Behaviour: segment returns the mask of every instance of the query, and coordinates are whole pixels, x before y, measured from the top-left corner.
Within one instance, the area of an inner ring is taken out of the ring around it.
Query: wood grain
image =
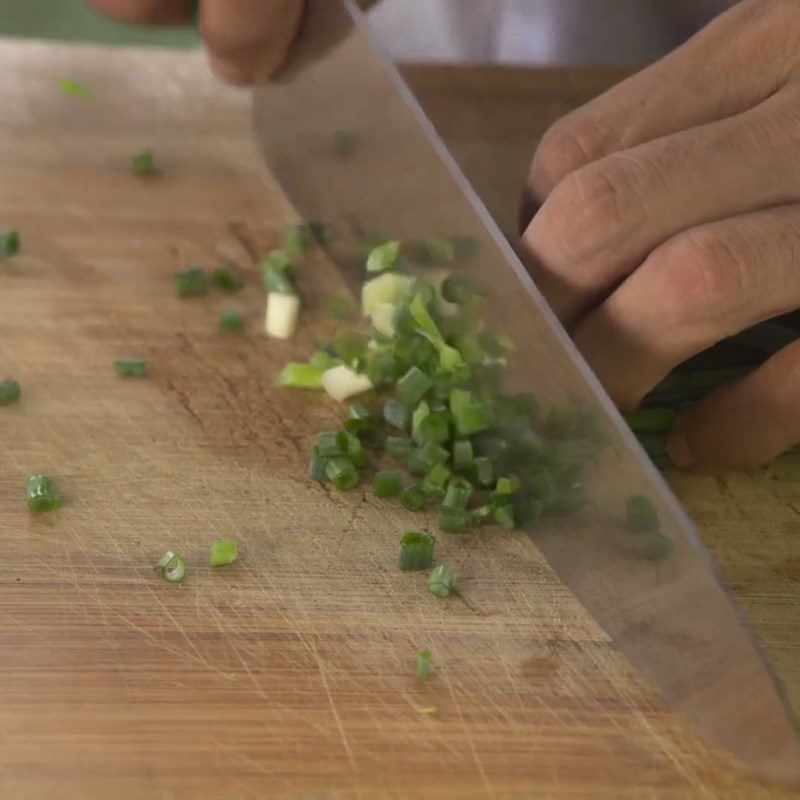
[[[340,288],[337,276],[320,260],[305,288],[312,302],[299,338],[286,345],[260,336],[263,297],[252,256],[274,244],[290,213],[261,167],[250,138],[248,95],[213,85],[199,55],[5,43],[0,48],[4,113],[0,121],[0,221],[23,232],[24,252],[0,266],[0,370],[20,378],[24,400],[0,413],[0,529],[4,543],[0,588],[0,796],[22,800],[312,798],[775,798],[789,795],[756,783],[686,730],[641,686],[609,641],[552,574],[527,537],[505,534],[442,538],[440,554],[462,574],[462,597],[439,603],[426,592],[423,578],[394,570],[398,532],[418,523],[409,514],[373,501],[368,492],[339,495],[306,479],[306,454],[315,433],[334,424],[340,412],[322,398],[277,391],[272,383],[279,367],[331,333],[318,311],[320,296]],[[240,295],[178,300],[170,276],[180,265],[232,262],[248,280]],[[32,517],[24,507],[25,478],[29,471],[49,472],[63,488],[64,507],[52,515]],[[164,585],[150,567],[168,546],[187,556],[191,575],[183,586]],[[214,573],[204,565],[210,540],[235,536],[242,546],[240,563]],[[164,174],[143,180],[129,174],[130,155],[152,144]],[[115,357],[148,357],[152,372],[147,380],[119,380],[112,372]],[[230,304],[245,311],[249,330],[240,337],[216,332],[217,312]],[[413,679],[414,654],[425,646],[436,650],[436,677],[422,688]],[[65,98],[57,88],[62,74],[93,87],[91,99]],[[724,511],[701,486],[693,498]]]

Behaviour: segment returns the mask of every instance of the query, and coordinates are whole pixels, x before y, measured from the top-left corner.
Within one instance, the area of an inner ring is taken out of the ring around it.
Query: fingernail
[[[676,427],[671,434],[668,440],[666,447],[667,452],[674,464],[678,467],[684,469],[690,468],[695,462],[694,457],[690,448],[685,434],[680,427]]]

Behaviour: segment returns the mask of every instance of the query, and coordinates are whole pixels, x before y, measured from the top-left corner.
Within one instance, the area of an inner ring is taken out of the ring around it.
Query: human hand
[[[626,411],[636,407],[649,390],[682,361],[751,325],[800,307],[800,2],[796,0],[746,0],[723,15],[684,46],[557,123],[543,138],[534,159],[528,185],[529,199],[542,207],[524,231],[523,245],[538,284],[615,401]],[[702,469],[747,468],[767,461],[800,441],[800,342],[788,346],[741,382],[719,390],[681,416],[667,446],[679,466]]]
[[[213,70],[222,80],[237,84],[257,83],[270,77],[284,64],[299,27],[304,7],[304,0],[204,0],[200,5],[200,30],[205,43]],[[91,6],[97,11],[122,22],[145,24],[178,25],[191,22],[194,4],[189,0],[89,0]]]

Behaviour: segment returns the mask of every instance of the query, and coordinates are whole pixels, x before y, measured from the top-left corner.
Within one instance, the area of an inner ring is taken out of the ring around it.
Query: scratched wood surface
[[[306,479],[306,454],[316,432],[334,425],[339,412],[321,397],[277,391],[272,384],[280,366],[332,333],[319,312],[319,298],[339,287],[337,275],[319,260],[304,288],[310,305],[300,336],[290,344],[267,341],[259,332],[264,299],[252,264],[256,254],[274,245],[290,214],[259,163],[250,137],[248,95],[213,85],[199,55],[5,43],[1,44],[0,221],[23,232],[24,252],[0,266],[0,371],[20,378],[25,397],[0,413],[0,796],[19,800],[321,798],[778,798],[787,794],[751,780],[678,723],[643,686],[523,535],[498,534],[441,538],[441,554],[461,573],[463,598],[439,603],[426,592],[423,578],[395,570],[398,532],[412,525],[412,518],[359,492],[339,496]],[[175,269],[193,262],[212,266],[224,261],[241,271],[248,285],[236,296],[176,299],[170,280]],[[33,470],[52,474],[63,488],[64,507],[52,515],[30,516],[24,506],[25,476]],[[729,501],[743,520],[750,498],[684,479],[691,507],[722,516]],[[150,567],[168,546],[186,555],[191,575],[180,587],[163,584]],[[215,573],[204,565],[209,541],[223,536],[240,540],[240,563]],[[130,155],[152,144],[164,173],[145,180],[130,175]],[[111,363],[123,355],[149,358],[152,373],[144,380],[118,380]],[[437,676],[423,688],[413,681],[414,654],[425,646],[436,650]],[[230,305],[244,310],[249,329],[241,336],[217,333],[217,313]],[[90,98],[65,97],[57,87],[63,75],[92,88]],[[550,77],[570,104],[576,79]],[[558,107],[552,98],[541,111],[543,121]],[[783,507],[795,501],[791,488],[784,487]],[[742,573],[745,590],[761,587]]]

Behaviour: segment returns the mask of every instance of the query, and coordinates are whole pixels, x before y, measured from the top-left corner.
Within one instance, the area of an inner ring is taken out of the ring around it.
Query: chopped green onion
[[[325,368],[312,365],[294,362],[289,362],[283,369],[279,375],[276,383],[281,387],[309,389],[321,389],[323,386],[323,375]]]
[[[495,487],[495,493],[498,495],[514,495],[520,488],[520,481],[518,477],[514,476],[504,476],[498,478]]]
[[[34,474],[29,477],[27,496],[27,505],[32,511],[39,512],[51,511],[60,507],[60,492],[54,480],[47,476],[39,474]]]
[[[374,387],[371,381],[366,375],[360,374],[346,365],[339,365],[326,370],[323,374],[323,386],[325,390],[334,400],[341,401],[368,391]]]
[[[317,482],[324,483],[328,481],[327,470],[328,458],[321,455],[317,446],[312,452],[309,468],[309,476]]]
[[[432,378],[416,366],[412,366],[397,383],[397,389],[404,403],[410,407],[415,406],[433,386],[434,382]]]
[[[508,530],[513,530],[516,526],[514,515],[513,506],[509,504],[504,504],[502,505],[495,505],[492,513],[493,519],[505,529]]]
[[[295,294],[293,281],[295,274],[295,268],[286,252],[282,250],[273,250],[261,259],[259,266],[267,289],[271,292],[280,292],[286,294]]]
[[[346,331],[336,335],[333,342],[333,347],[336,354],[349,366],[355,366],[364,358],[367,348],[367,341],[366,337],[359,333],[351,331]]]
[[[235,309],[226,309],[221,312],[219,322],[218,324],[221,331],[236,331],[241,330],[244,326],[244,319],[242,313]]]
[[[333,432],[325,432],[319,435],[317,449],[320,455],[324,457],[346,456],[348,451],[349,443],[348,434],[344,431],[337,431]]]
[[[243,280],[230,269],[223,267],[219,267],[214,270],[211,275],[211,282],[218,288],[223,291],[231,293],[240,289],[244,284]]]
[[[383,415],[386,422],[393,427],[404,431],[408,431],[411,420],[411,415],[406,405],[396,398],[390,398],[385,404],[383,410]]]
[[[432,441],[427,441],[416,451],[423,464],[430,468],[437,464],[443,464],[449,460],[450,454],[448,450]]]
[[[446,239],[436,238],[428,238],[423,240],[419,244],[420,249],[424,256],[424,260],[434,263],[451,262],[455,260],[456,255],[455,248],[452,242]]]
[[[438,413],[431,413],[425,417],[420,424],[419,429],[419,437],[424,441],[442,444],[450,440],[450,426],[447,418],[444,414]]]
[[[455,388],[451,390],[449,397],[449,406],[451,413],[455,416],[464,412],[472,403],[472,395],[468,390],[460,388]]]
[[[359,476],[358,471],[350,459],[342,457],[334,457],[329,459],[325,469],[327,478],[338,489],[342,491],[347,491],[354,488],[359,482]]]
[[[422,483],[422,488],[429,497],[443,498],[445,494],[445,487],[451,475],[450,470],[442,464],[435,464],[427,473]]]
[[[418,681],[423,683],[430,679],[433,669],[433,656],[430,650],[423,650],[418,653],[415,675]]]
[[[334,132],[333,140],[335,153],[341,157],[345,157],[350,156],[356,153],[362,141],[362,136],[357,132],[345,130],[338,130]]]
[[[265,332],[271,337],[284,340],[289,339],[294,335],[298,323],[301,304],[298,295],[275,291],[270,291],[267,295],[267,302],[265,318]]]
[[[443,509],[450,511],[464,511],[474,490],[471,484],[463,479],[457,478],[450,481],[447,488],[442,504]]]
[[[308,225],[304,224],[297,224],[289,227],[286,232],[284,244],[285,251],[290,257],[301,256],[305,255],[311,247],[314,242],[314,237],[312,231]]]
[[[356,434],[345,431],[345,435],[347,439],[347,448],[346,455],[351,460],[355,467],[360,468],[365,466],[367,461],[366,453],[364,451],[363,446],[359,438]]]
[[[209,566],[214,567],[228,565],[236,561],[238,557],[238,546],[236,540],[216,540],[211,544],[209,554]]]
[[[646,532],[657,531],[659,527],[658,513],[655,504],[649,497],[639,494],[628,497],[626,504],[626,513],[627,523],[635,532]]]
[[[21,237],[18,231],[14,230],[2,230],[0,233],[0,260],[8,258],[14,255],[19,251],[21,244]]]
[[[0,406],[8,405],[18,400],[21,395],[21,389],[20,385],[16,380],[10,379],[5,379],[0,382]]]
[[[412,439],[416,442],[420,442],[422,439],[420,430],[422,423],[430,414],[430,405],[425,401],[420,401],[412,415],[412,428],[411,426]]]
[[[428,588],[431,593],[440,598],[448,597],[454,590],[456,579],[456,575],[452,568],[447,565],[442,564],[434,568],[429,578]]]
[[[435,546],[435,538],[429,534],[417,532],[408,532],[401,538],[401,546],[398,564],[400,569],[404,571],[418,571],[428,569],[432,564]]]
[[[467,439],[456,440],[453,444],[453,463],[456,470],[467,470],[473,467],[475,461],[473,451],[472,443]]]
[[[337,320],[345,320],[353,316],[354,307],[351,302],[345,298],[337,296],[328,296],[323,299],[323,309],[326,315]]]
[[[643,553],[646,558],[653,560],[662,560],[671,557],[675,550],[675,544],[672,539],[660,532],[648,532],[644,540],[644,544]]]
[[[60,80],[60,87],[62,92],[67,95],[75,97],[88,97],[91,93],[87,86],[79,82],[62,77]]]
[[[148,175],[156,172],[153,150],[148,148],[132,156],[132,171],[137,175]]]
[[[350,406],[344,426],[345,430],[356,435],[375,431],[376,424],[372,414],[368,408],[360,404]]]
[[[145,375],[147,371],[148,362],[144,359],[130,358],[120,359],[114,362],[114,368],[117,375],[123,377],[141,377]]]
[[[387,437],[386,442],[386,448],[389,454],[395,457],[406,459],[411,452],[413,446],[410,439],[403,437]]]
[[[454,419],[457,431],[462,436],[468,436],[487,429],[490,425],[490,418],[487,406],[481,402],[473,402],[466,406],[458,410],[458,412],[454,412]]]
[[[424,509],[428,501],[428,496],[420,485],[415,484],[405,488],[401,493],[400,500],[402,505],[410,511],[420,511]]]
[[[380,273],[391,269],[397,264],[400,254],[401,242],[398,240],[392,240],[376,247],[371,250],[367,259],[366,266],[367,273]]]
[[[176,288],[178,295],[182,297],[205,294],[208,288],[208,281],[205,273],[202,267],[192,267],[175,272],[174,279]]]
[[[401,494],[403,488],[402,483],[402,475],[400,471],[381,471],[376,474],[374,480],[374,492],[377,498],[384,498],[395,497]]]
[[[465,510],[450,510],[442,508],[439,519],[439,528],[443,531],[451,533],[465,533],[467,529],[469,520],[469,516]]]
[[[486,504],[473,509],[469,514],[471,521],[478,523],[482,523],[487,521],[492,518],[494,511],[494,506]]]
[[[186,575],[186,565],[184,559],[172,551],[167,551],[158,562],[157,570],[161,572],[163,578],[168,582],[175,583],[183,581]]]
[[[320,348],[314,352],[309,362],[309,365],[320,368],[324,371],[339,365],[340,361],[326,349]]]

